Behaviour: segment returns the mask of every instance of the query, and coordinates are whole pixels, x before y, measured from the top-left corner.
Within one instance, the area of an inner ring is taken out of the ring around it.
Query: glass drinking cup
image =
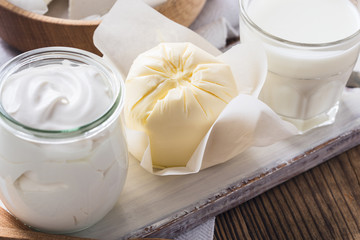
[[[268,60],[268,73],[266,81],[259,97],[263,101],[284,119],[294,124],[299,130],[299,132],[305,132],[311,129],[333,123],[339,107],[339,102],[348,79],[353,70],[359,54],[360,30],[357,31],[352,35],[334,42],[316,43],[306,43],[290,41],[271,34],[257,25],[248,14],[249,7],[254,0],[240,0],[240,39],[243,43],[254,41],[261,43],[266,52]],[[358,11],[358,1],[348,0],[344,0],[344,3],[350,1]]]

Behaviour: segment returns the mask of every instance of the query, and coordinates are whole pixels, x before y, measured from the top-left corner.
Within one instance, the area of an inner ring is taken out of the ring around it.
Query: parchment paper
[[[195,173],[201,170],[227,161],[252,146],[266,146],[293,135],[297,134],[297,129],[289,123],[284,121],[265,104],[257,98],[265,80],[267,69],[266,55],[261,46],[253,44],[243,45],[238,45],[223,53],[193,31],[178,24],[165,17],[140,0],[118,0],[114,6],[96,30],[94,36],[94,42],[98,49],[103,53],[105,58],[113,63],[125,78],[134,59],[141,53],[156,46],[162,42],[190,42],[194,44],[230,65],[239,90],[239,95],[230,102],[209,130],[200,143],[185,167],[174,167],[162,169],[157,169],[153,167],[148,139],[145,133],[129,129],[127,132],[128,138],[129,151],[139,160],[142,167],[153,174],[160,175],[179,175]]]

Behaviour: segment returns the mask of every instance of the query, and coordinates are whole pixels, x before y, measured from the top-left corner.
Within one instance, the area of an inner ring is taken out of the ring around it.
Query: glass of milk
[[[360,33],[360,17],[359,13],[360,5],[357,0],[240,0],[240,42],[247,42],[256,41],[262,44],[267,54],[268,60],[268,73],[266,81],[259,98],[267,104],[284,119],[294,124],[302,133],[313,128],[333,123],[339,107],[340,98],[359,55]]]
[[[27,225],[42,231],[54,233],[67,233],[81,230],[94,224],[104,217],[117,203],[126,179],[128,164],[128,155],[122,121],[120,115],[123,108],[125,89],[119,73],[99,56],[78,49],[61,47],[49,47],[24,53],[11,60],[0,68],[0,198],[10,213]]]

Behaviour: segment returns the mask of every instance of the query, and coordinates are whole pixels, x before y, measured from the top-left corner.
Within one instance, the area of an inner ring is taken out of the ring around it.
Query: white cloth
[[[20,52],[16,50],[11,47],[5,42],[0,37],[0,66],[2,65],[10,59],[20,53]]]
[[[231,38],[235,38],[239,36],[239,4],[238,0],[207,0],[206,4],[198,17],[190,27],[193,30],[205,38],[215,46],[220,49],[226,46],[226,40]]]
[[[175,240],[213,240],[214,235],[214,231],[215,217],[214,217],[212,218],[211,218],[204,223],[199,226],[194,228],[194,229],[188,231],[175,238]]]

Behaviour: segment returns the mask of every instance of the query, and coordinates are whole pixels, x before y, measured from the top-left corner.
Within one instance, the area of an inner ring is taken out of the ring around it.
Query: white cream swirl
[[[89,123],[101,117],[111,106],[113,99],[109,84],[104,77],[95,67],[83,64],[75,64],[65,60],[62,64],[51,64],[43,66],[27,68],[10,76],[3,84],[1,91],[1,98],[2,104],[6,112],[16,120],[21,123],[30,127],[47,130],[63,130],[75,128]]]

